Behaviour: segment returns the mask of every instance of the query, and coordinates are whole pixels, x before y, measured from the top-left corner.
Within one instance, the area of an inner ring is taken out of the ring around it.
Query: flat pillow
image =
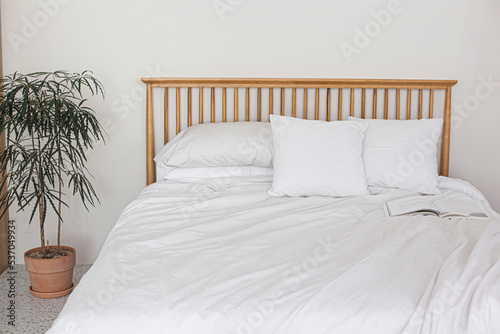
[[[363,157],[367,179],[369,186],[379,186],[389,188],[398,188],[415,191],[425,194],[439,194],[438,184],[437,143],[442,130],[443,119],[439,118],[415,120],[378,120],[349,117],[350,120],[369,125],[365,133],[365,138],[363,144]]]
[[[363,133],[368,125],[357,122],[342,121],[328,122],[297,119],[283,116],[271,115],[271,119],[274,147],[274,173],[272,187],[268,194],[275,196],[321,196],[342,197],[368,194],[366,178],[362,158],[362,149]]]
[[[154,160],[156,163],[156,177],[157,181],[159,180],[163,180],[167,174],[176,167],[170,167],[165,164],[165,161],[168,161],[172,154],[176,144],[183,136],[186,130],[185,128],[178,134],[173,138],[167,142],[154,158]]]
[[[268,167],[272,166],[273,153],[272,136],[270,124],[266,122],[240,122],[238,123],[220,123],[200,124],[192,126],[186,129],[182,137],[172,147],[172,153],[170,157],[163,159],[164,164],[170,167],[197,167],[230,166],[247,166],[251,165],[255,166]]]
[[[273,169],[270,167],[248,166],[220,166],[216,167],[174,168],[163,177],[167,180],[185,182],[193,182],[204,179],[213,178],[220,178],[238,176],[273,176]]]

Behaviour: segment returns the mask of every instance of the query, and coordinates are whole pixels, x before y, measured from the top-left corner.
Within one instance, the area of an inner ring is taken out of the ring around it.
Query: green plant
[[[104,90],[102,84],[87,71],[80,73],[71,73],[64,71],[31,73],[26,75],[15,73],[2,79],[0,89],[2,93],[0,107],[0,132],[5,132],[6,145],[0,152],[0,166],[4,172],[2,176],[0,186],[7,191],[0,196],[0,204],[4,215],[13,203],[17,203],[20,211],[32,206],[30,224],[38,211],[42,252],[46,253],[44,229],[48,211],[56,212],[58,219],[58,230],[57,243],[59,251],[62,218],[61,205],[68,206],[64,200],[64,189],[70,189],[74,195],[78,195],[87,210],[87,204],[94,206],[99,200],[89,179],[90,175],[85,166],[87,150],[92,148],[94,143],[102,139],[104,130],[95,116],[95,112],[85,104],[87,100],[82,96],[87,90],[92,96],[101,94],[104,99]]]

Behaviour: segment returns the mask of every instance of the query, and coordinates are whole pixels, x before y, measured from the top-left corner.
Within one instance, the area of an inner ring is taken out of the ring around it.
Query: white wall
[[[78,249],[78,263],[90,263],[94,261],[107,235],[124,207],[135,198],[145,184],[144,88],[139,79],[144,76],[312,77],[458,79],[459,83],[454,89],[454,122],[451,151],[451,175],[471,182],[483,192],[496,210],[500,212],[500,179],[497,169],[500,164],[500,132],[493,129],[500,124],[500,67],[499,63],[500,3],[495,0],[442,0],[400,1],[376,0],[344,1],[192,0],[143,0],[139,1],[97,0],[1,0],[4,73],[65,69],[73,71],[92,70],[105,86],[107,91],[106,101],[92,100],[92,104],[108,130],[109,138],[107,145],[98,147],[90,156],[88,165],[93,174],[102,205],[87,212],[76,201],[67,212],[63,232],[63,242]],[[27,214],[10,212],[17,222],[17,244],[18,254],[38,245],[38,230],[36,224],[27,225]],[[377,32],[372,11],[379,12],[388,7],[394,12]],[[368,23],[372,35],[371,42],[355,40],[357,27],[363,31]],[[347,58],[340,48],[348,43],[358,51]],[[479,78],[495,81],[491,86],[483,87]],[[55,232],[49,230],[48,240],[55,241]]]

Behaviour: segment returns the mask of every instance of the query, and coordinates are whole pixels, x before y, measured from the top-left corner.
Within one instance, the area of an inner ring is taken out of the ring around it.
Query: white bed
[[[276,198],[268,195],[271,177],[251,177],[210,179],[193,183],[159,182],[147,187],[136,200],[126,208],[108,238],[98,259],[75,289],[49,333],[204,333],[437,333],[499,333],[500,326],[500,217],[489,209],[494,219],[482,220],[451,219],[446,221],[436,217],[386,218],[381,206],[385,201],[414,194],[405,190],[387,189],[378,194],[348,198]],[[467,190],[459,181],[444,178],[441,183],[453,188]],[[452,198],[466,195],[454,190],[443,189],[442,197]]]
[[[212,334],[393,333],[418,334],[500,333],[500,219],[477,189],[466,182],[448,177],[451,89],[455,81],[286,79],[171,79],[143,79],[147,84],[147,178],[149,186],[124,211],[109,235],[97,260],[75,289],[48,333],[117,333]],[[491,217],[486,219],[442,218],[426,216],[386,217],[383,206],[386,201],[422,194],[431,199],[465,199],[482,201]],[[169,106],[175,93],[175,136],[158,154],[154,164],[153,88],[164,88],[164,142],[169,141]],[[199,123],[204,123],[204,88],[210,88],[210,123],[229,122],[234,125],[194,125],[192,89],[198,89]],[[238,96],[241,87],[245,88],[245,121],[252,120],[251,109],[256,109],[256,123],[239,123]],[[308,118],[308,91],[314,92],[314,122],[298,120],[283,115]],[[441,108],[435,106],[439,90],[445,92],[442,119],[432,120]],[[339,121],[354,116],[377,118],[382,113],[382,121],[351,119],[340,122],[320,122],[336,115]],[[229,121],[227,102],[230,88],[234,98],[233,119]],[[297,93],[303,88],[302,111],[297,106]],[[221,115],[217,109],[219,91],[222,95]],[[438,176],[438,139],[442,141]],[[350,104],[344,109],[343,96],[350,97]],[[275,102],[280,97],[280,117]],[[402,117],[402,104],[406,106],[406,118]],[[262,100],[267,88],[269,93],[267,101]],[[181,104],[184,96],[187,102],[185,110]]]

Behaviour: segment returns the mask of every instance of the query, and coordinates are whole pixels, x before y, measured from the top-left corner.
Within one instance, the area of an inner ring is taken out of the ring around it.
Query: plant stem
[[[62,185],[61,168],[61,164],[59,161],[59,200],[58,211],[59,215],[58,220],[58,229],[57,242],[58,252],[60,252],[60,246],[61,228],[61,224],[62,220],[61,220],[62,200],[61,202],[62,196]]]
[[[40,225],[40,235],[41,239],[42,253],[46,253],[45,244],[44,228],[43,223],[43,205],[40,201],[39,206]]]
[[[44,206],[43,191],[41,187],[41,181],[42,181],[40,173],[42,168],[36,163],[41,161],[40,142],[40,138],[37,138],[38,144],[38,155],[36,158],[37,161],[35,164],[37,172],[38,193],[39,199],[38,207],[39,209],[40,230],[41,246],[43,255],[46,253],[45,241],[44,228],[44,221],[43,210]],[[35,148],[35,143],[32,135],[32,144]]]

